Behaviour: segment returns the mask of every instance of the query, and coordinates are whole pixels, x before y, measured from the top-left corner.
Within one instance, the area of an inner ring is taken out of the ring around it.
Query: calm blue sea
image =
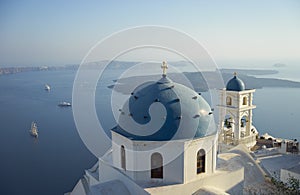
[[[70,191],[83,174],[85,169],[90,168],[97,160],[86,148],[82,142],[77,132],[73,118],[72,112],[72,108],[61,108],[56,105],[61,101],[71,101],[73,82],[76,72],[69,70],[30,72],[0,76],[0,173],[0,194],[6,195],[15,194],[48,194],[55,195]],[[292,138],[296,138],[300,140],[299,126],[300,116],[298,113],[300,109],[299,99],[300,95],[300,89],[286,88],[266,88],[262,89],[258,89],[254,95],[254,103],[258,106],[254,111],[253,121],[256,127],[261,133],[268,132],[276,137]],[[98,116],[101,121],[106,121],[103,127],[108,129],[113,126],[114,122],[111,115],[109,102],[110,90],[105,86],[113,84],[114,74],[107,74],[106,83],[97,87],[96,102]],[[38,140],[32,137],[28,133],[32,121],[36,121],[40,132]],[[51,86],[51,92],[44,91],[44,83],[49,83]]]
[[[72,91],[72,87],[75,71],[47,71],[43,72],[30,72],[0,76],[0,164],[0,195],[21,194],[62,194],[72,189],[78,180],[83,174],[85,169],[93,165],[97,159],[86,149],[77,133],[74,122],[71,108],[61,108],[56,105],[62,100],[71,101]],[[36,121],[39,129],[39,138],[35,139],[29,135],[29,131],[32,121]],[[52,88],[50,92],[44,90],[44,83],[49,83]]]

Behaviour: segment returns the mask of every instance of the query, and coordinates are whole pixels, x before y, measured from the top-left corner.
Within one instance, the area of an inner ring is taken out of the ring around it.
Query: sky
[[[34,1],[0,0],[0,67],[15,66],[50,66],[70,64],[79,64],[87,53],[96,43],[112,34],[121,30],[143,25],[157,25],[170,27],[186,33],[201,43],[219,64],[227,64],[250,63],[263,64],[300,62],[300,0],[269,0],[235,1],[231,0],[223,1],[203,1],[199,0],[191,1],[176,1],[172,0],[158,1],[100,1],[81,1],[77,0],[71,1],[62,1],[58,0],[48,1]]]

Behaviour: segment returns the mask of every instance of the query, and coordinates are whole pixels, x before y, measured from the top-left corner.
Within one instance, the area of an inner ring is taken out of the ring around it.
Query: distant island
[[[272,66],[278,68],[285,67],[286,67],[286,65],[281,63],[277,63]]]
[[[221,73],[223,79],[225,84],[232,76],[233,72],[237,72],[239,77],[246,83],[246,88],[250,89],[254,88],[257,89],[265,87],[275,87],[296,88],[300,88],[300,82],[293,81],[281,79],[269,78],[258,78],[253,75],[265,75],[276,74],[279,72],[276,70],[268,70],[258,69],[254,70],[248,69],[220,69],[215,71],[206,71],[201,73],[197,72],[184,72],[183,74],[189,79],[195,90],[200,92],[204,92],[209,90],[207,83],[208,81],[210,84],[210,88],[220,88],[220,86],[217,86],[215,79],[218,78],[218,74]],[[12,74],[24,72],[35,71],[43,71],[66,70],[77,70],[80,66],[75,64],[75,65],[54,66],[48,67],[49,66],[31,67],[8,67],[0,68],[0,75]],[[107,87],[114,88],[115,85],[123,85],[124,87],[127,85],[133,85],[137,83],[141,83],[145,78],[150,76],[136,76],[134,77],[124,78],[112,81],[115,83]],[[132,62],[112,61],[109,68],[114,69],[126,69],[136,64],[138,62]],[[101,63],[107,63],[104,61],[100,62],[91,63],[90,67],[91,69],[96,68]],[[176,73],[170,73],[169,75],[176,78]],[[156,75],[158,79],[160,75]],[[281,65],[277,64],[277,66],[283,66]],[[126,93],[125,91],[122,92]],[[202,76],[205,75],[205,77]]]
[[[59,70],[70,69],[77,70],[79,65],[66,65],[64,66],[46,66],[28,67],[0,67],[0,77],[1,75],[14,74],[23,72],[36,71],[44,71]]]
[[[76,70],[80,67],[79,66],[78,64],[69,64],[71,65],[55,66],[41,66],[23,67],[19,66],[15,67],[0,67],[0,76],[2,75],[19,73],[23,72],[36,71],[42,71],[63,70]],[[278,72],[277,70],[273,70],[257,69],[254,70],[250,69],[228,69],[222,68],[224,69],[218,69],[223,73],[229,73],[238,72],[239,74],[252,75],[264,75],[277,74]],[[112,69],[127,69],[140,62],[115,61],[113,61],[109,63],[109,68]],[[109,62],[107,61],[101,61],[99,62],[93,62],[88,65],[90,69],[97,69],[100,64],[105,64]],[[172,65],[177,66],[187,66],[187,62],[172,62]],[[277,64],[278,67],[281,64]]]
[[[276,70],[254,69],[255,70],[251,69],[220,69],[220,72],[225,74],[228,73],[233,74],[231,73],[236,72],[240,74],[251,75],[264,75],[277,74],[280,72]]]
[[[270,78],[259,78],[251,76],[244,74],[237,74],[246,84],[246,89],[257,89],[265,87],[273,87],[296,88],[300,88],[300,82],[291,81],[287,80]],[[210,84],[210,89],[219,89],[220,87],[215,80],[218,76],[218,71],[208,71],[200,73],[194,72],[185,72],[183,73],[189,80],[193,86],[196,91],[201,92],[205,92],[209,90],[207,83],[208,81]],[[151,80],[151,78],[155,78],[159,79],[161,75],[152,75],[150,76],[137,76],[125,78],[122,78],[118,80],[114,80],[115,84],[108,86],[108,87],[124,94],[131,93],[126,90],[133,88],[130,86],[136,86],[146,80]],[[221,74],[225,84],[233,76],[232,72],[235,72],[235,69],[230,69],[233,71],[230,73],[225,73],[221,71]],[[179,73],[169,73],[169,77],[176,78],[180,78],[175,75]],[[176,82],[181,83],[180,80],[176,80]],[[253,73],[253,70],[250,71]]]

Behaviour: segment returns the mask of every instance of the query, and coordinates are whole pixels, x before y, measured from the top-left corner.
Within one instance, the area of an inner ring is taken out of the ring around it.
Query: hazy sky
[[[287,63],[289,61],[300,61],[300,1],[283,0],[279,1],[274,0],[230,1],[195,1],[125,1],[63,1],[59,0],[45,1],[22,1],[0,0],[0,66],[51,65],[60,65],[76,63],[80,63],[90,48],[100,40],[113,33],[120,30],[141,25],[158,25],[169,26],[189,34],[205,46],[218,63],[228,63],[253,61],[262,61]]]

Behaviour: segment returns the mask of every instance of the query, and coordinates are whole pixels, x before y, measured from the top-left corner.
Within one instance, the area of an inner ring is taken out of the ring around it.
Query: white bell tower
[[[234,77],[227,82],[226,88],[219,90],[219,100],[220,104],[218,105],[219,109],[219,126],[220,130],[219,137],[219,142],[224,144],[231,145],[245,144],[249,148],[253,147],[256,143],[256,138],[258,134],[257,130],[252,124],[252,110],[257,107],[252,104],[253,100],[253,94],[255,91],[255,89],[245,89],[245,86],[242,80],[238,78],[236,73],[234,73]]]

